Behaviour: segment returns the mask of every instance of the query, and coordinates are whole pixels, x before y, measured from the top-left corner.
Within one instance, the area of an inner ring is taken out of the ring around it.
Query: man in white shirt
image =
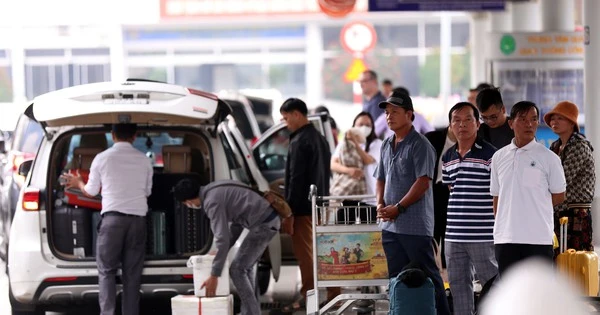
[[[500,276],[512,265],[533,256],[541,257],[551,262],[553,258],[553,206],[561,203],[565,200],[566,182],[562,165],[559,157],[534,139],[539,120],[539,110],[533,102],[521,101],[512,106],[509,123],[515,134],[511,143],[496,152],[492,158],[490,192],[493,197],[493,207],[495,215],[494,236],[495,251]]]
[[[116,295],[116,284],[115,280],[118,268],[122,269],[123,294],[122,303],[122,314],[139,314],[140,286],[145,254],[146,230],[147,197],[151,194],[153,169],[151,162],[144,154],[132,146],[136,133],[136,124],[114,124],[112,130],[113,146],[97,155],[92,163],[87,184],[79,177],[68,174],[63,176],[66,180],[66,188],[79,188],[85,196],[92,197],[98,195],[102,189],[102,218],[98,226],[97,250],[96,261],[98,266],[99,290],[99,302],[102,315],[115,315]]]

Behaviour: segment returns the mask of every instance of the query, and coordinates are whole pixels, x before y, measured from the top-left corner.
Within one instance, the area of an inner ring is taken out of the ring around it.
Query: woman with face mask
[[[345,135],[344,141],[340,142],[332,156],[331,165],[331,169],[334,176],[330,193],[332,196],[337,195],[354,195],[363,194],[374,195],[376,182],[373,174],[380,158],[380,150],[382,141],[377,138],[373,128],[374,124],[372,116],[366,112],[361,112],[355,117],[352,128]],[[340,210],[337,220],[351,224],[356,220],[354,211],[349,211],[348,217]],[[361,211],[360,218],[363,223],[369,218],[374,224],[375,218],[375,211],[372,211],[371,216],[367,216],[367,211]],[[375,199],[370,199],[361,201],[361,205],[376,205]],[[354,205],[358,202],[351,203],[347,201],[343,206]],[[350,158],[354,155],[354,159]]]

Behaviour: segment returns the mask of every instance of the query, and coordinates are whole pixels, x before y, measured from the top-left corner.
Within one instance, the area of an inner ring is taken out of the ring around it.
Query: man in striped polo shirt
[[[489,192],[490,182],[491,159],[496,150],[491,144],[477,137],[477,132],[480,125],[478,109],[472,104],[467,102],[461,102],[453,106],[449,113],[450,127],[458,142],[443,155],[442,180],[450,189],[445,240],[445,253],[450,287],[453,297],[455,315],[472,315],[474,310],[472,266],[474,267],[480,281],[483,285],[497,274],[497,263],[495,258],[493,232],[494,222],[493,199]]]

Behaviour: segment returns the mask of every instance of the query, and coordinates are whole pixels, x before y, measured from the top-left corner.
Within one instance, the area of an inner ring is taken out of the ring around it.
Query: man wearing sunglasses
[[[503,103],[501,95],[498,89],[493,87],[481,90],[477,95],[476,100],[476,104],[481,113],[481,121],[482,123],[479,129],[479,136],[491,144],[498,149],[510,144],[514,136],[514,132],[509,126],[505,107]]]

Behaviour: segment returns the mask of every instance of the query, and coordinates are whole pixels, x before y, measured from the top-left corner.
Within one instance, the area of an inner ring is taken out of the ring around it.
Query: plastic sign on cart
[[[381,232],[361,232],[359,233],[327,233],[317,234],[317,241],[318,279],[323,280],[388,279],[388,273],[387,264],[382,245]]]

